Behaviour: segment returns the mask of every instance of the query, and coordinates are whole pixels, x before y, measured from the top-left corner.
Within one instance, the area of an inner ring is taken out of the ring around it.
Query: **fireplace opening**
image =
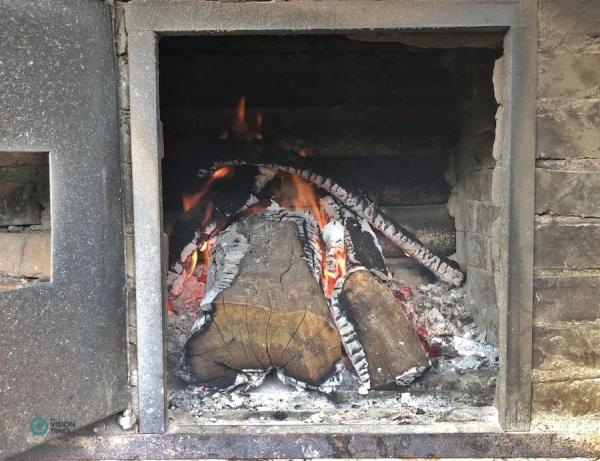
[[[493,405],[498,359],[495,272],[502,270],[492,241],[500,209],[492,197],[495,162],[497,104],[492,83],[494,68],[502,54],[500,37],[490,36],[476,47],[463,46],[468,37],[432,40],[431,34],[394,34],[162,37],[159,46],[160,115],[164,142],[162,169],[164,231],[168,238],[166,330],[169,410],[179,424],[234,424],[387,422],[393,424],[451,423],[496,420]]]
[[[0,152],[0,247],[2,247],[2,258],[0,258],[0,291],[7,291],[49,281],[51,277],[51,231],[50,208],[49,154],[42,152]]]

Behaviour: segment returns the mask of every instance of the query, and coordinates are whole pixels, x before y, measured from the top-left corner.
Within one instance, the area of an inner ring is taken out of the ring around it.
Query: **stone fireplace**
[[[33,14],[26,6],[2,6],[10,22],[35,24],[51,38],[43,46],[34,26],[15,32],[25,50],[40,42],[35,60],[11,51],[0,67],[7,79],[6,128],[0,134],[1,216],[0,237],[7,256],[0,260],[1,302],[8,316],[0,337],[8,352],[2,380],[0,457],[16,454],[31,446],[36,459],[364,457],[598,456],[598,446],[591,428],[597,427],[599,374],[594,349],[599,321],[591,306],[598,283],[598,129],[597,15],[590,0],[579,0],[577,9],[563,0],[392,2],[243,2],[147,1],[78,3],[71,27],[61,20],[61,2]],[[290,252],[295,258],[288,268],[280,255]],[[46,70],[56,65],[63,72],[54,79]],[[206,374],[207,364],[218,365],[218,373]],[[240,239],[247,241],[239,259],[236,255]],[[224,352],[214,352],[214,341],[222,341]]]

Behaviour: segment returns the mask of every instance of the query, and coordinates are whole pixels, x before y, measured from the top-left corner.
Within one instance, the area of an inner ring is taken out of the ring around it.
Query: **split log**
[[[338,285],[332,301],[332,308],[336,311],[336,321],[345,323],[340,330],[343,342],[349,357],[353,363],[362,382],[372,389],[381,389],[396,385],[407,385],[429,367],[429,359],[418,337],[412,328],[404,312],[390,289],[373,274],[365,270],[357,270],[349,273]]]
[[[320,287],[303,257],[303,249],[296,224],[292,222],[275,222],[258,215],[252,215],[233,224],[219,234],[215,240],[207,286],[207,292],[201,306],[205,313],[186,345],[187,363],[194,377],[200,382],[219,387],[228,387],[236,383],[236,378],[246,370],[267,370],[276,368],[295,380],[317,386],[331,376],[342,357],[341,340],[330,315],[328,306]],[[242,248],[241,258],[234,255]],[[237,257],[237,268],[231,268]]]

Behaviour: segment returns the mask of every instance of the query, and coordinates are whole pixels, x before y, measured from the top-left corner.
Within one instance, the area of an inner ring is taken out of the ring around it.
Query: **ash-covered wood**
[[[429,365],[429,359],[418,337],[412,328],[404,312],[390,289],[373,274],[365,270],[357,270],[350,273],[344,280],[340,291],[336,295],[336,302],[339,310],[354,328],[353,336],[348,338],[341,334],[348,353],[355,366],[364,367],[361,358],[365,355],[370,388],[379,389],[398,384],[405,385],[424,372]],[[352,339],[355,334],[362,351],[345,339]]]
[[[330,316],[328,307],[322,291],[305,260],[296,224],[291,222],[276,222],[254,214],[230,226],[216,238],[203,308],[207,312],[194,328],[194,332],[187,344],[187,362],[195,378],[200,382],[219,387],[228,387],[234,384],[239,374],[246,370],[282,369],[286,376],[311,385],[318,385],[331,376],[342,356],[340,337]],[[243,254],[237,265],[237,272],[231,278],[231,271],[224,265],[219,269],[214,262],[232,252],[228,244],[235,233],[240,241],[245,241]],[[228,273],[220,277],[222,287],[227,278],[230,286],[211,292],[216,295],[211,299],[209,295],[212,281],[219,278],[216,272],[224,270]]]
[[[242,160],[238,159],[219,162],[213,166],[213,170],[224,165],[240,165],[255,164],[263,167],[294,174],[332,195],[337,201],[360,217],[365,218],[370,225],[399,247],[407,254],[425,266],[441,281],[457,286],[461,285],[464,279],[464,275],[458,268],[456,263],[436,255],[426,247],[412,234],[397,223],[377,206],[365,195],[342,186],[330,178],[317,173],[303,165],[293,166],[276,162],[272,163],[250,157]],[[198,174],[206,174],[205,169]]]

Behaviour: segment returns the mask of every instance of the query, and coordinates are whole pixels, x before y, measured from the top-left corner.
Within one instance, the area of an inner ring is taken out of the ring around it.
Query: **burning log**
[[[316,386],[331,376],[342,357],[342,348],[339,335],[332,320],[321,288],[304,258],[304,251],[296,223],[270,219],[258,214],[244,218],[225,229],[214,240],[205,295],[201,303],[201,313],[186,344],[187,363],[194,377],[200,382],[219,387],[230,387],[246,371],[275,369],[295,380]]]
[[[455,263],[436,255],[426,247],[413,235],[381,210],[364,194],[342,186],[330,178],[325,177],[303,166],[293,166],[269,162],[249,159],[235,160],[216,163],[211,171],[224,165],[253,165],[274,170],[290,173],[299,177],[330,194],[333,198],[346,208],[355,213],[358,217],[363,218],[375,229],[379,231],[393,243],[403,250],[407,255],[419,262],[433,273],[439,280],[455,286],[460,286],[464,280],[464,274],[460,271]],[[205,175],[207,170],[200,170],[199,175]]]
[[[379,389],[394,385],[405,385],[424,372],[429,365],[429,359],[418,337],[412,328],[405,314],[390,289],[368,270],[357,269],[348,273],[346,277],[338,281],[332,299],[332,310],[339,328],[344,346],[364,386],[368,389]]]

